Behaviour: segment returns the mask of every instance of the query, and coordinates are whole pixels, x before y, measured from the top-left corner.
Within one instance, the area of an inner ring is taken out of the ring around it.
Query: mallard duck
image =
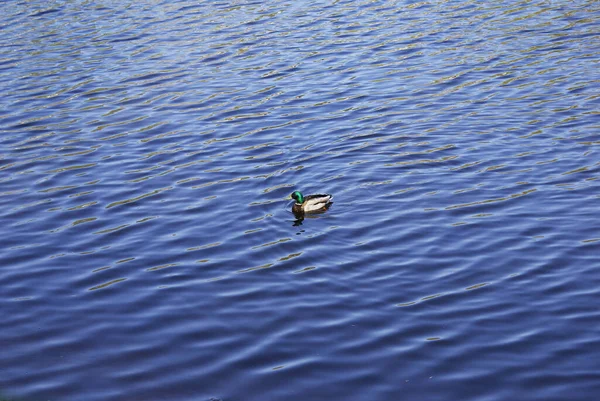
[[[331,205],[332,195],[328,194],[320,194],[310,195],[304,196],[300,191],[296,191],[291,194],[291,198],[295,200],[295,202],[292,208],[292,212],[297,215],[301,215],[305,213],[309,213],[318,212],[326,210]]]

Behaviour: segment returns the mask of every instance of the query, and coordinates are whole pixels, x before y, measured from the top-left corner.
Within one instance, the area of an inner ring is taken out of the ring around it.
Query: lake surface
[[[593,1],[166,1],[55,1],[1,2],[0,79],[0,394],[15,400],[246,400],[593,400],[600,392],[600,3]],[[297,221],[291,211],[290,192],[335,194],[331,210]]]

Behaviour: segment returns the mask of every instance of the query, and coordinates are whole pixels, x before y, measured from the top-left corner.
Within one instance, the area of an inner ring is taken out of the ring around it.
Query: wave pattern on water
[[[437,1],[267,1],[199,2],[185,1],[91,2],[58,0],[2,3],[0,53],[0,236],[1,392],[23,399],[100,400],[110,399],[343,400],[415,398],[421,399],[502,400],[510,398],[536,400],[593,399],[600,391],[600,375],[594,355],[600,346],[597,319],[599,226],[595,222],[599,193],[599,136],[598,3],[593,1],[503,1],[494,3]],[[334,193],[336,202],[328,212],[296,221],[288,195],[294,190]]]

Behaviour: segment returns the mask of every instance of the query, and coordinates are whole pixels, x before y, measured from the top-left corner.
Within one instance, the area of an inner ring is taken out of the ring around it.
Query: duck
[[[296,201],[292,207],[292,212],[296,215],[302,215],[306,213],[310,213],[321,212],[327,210],[332,203],[331,201],[333,196],[329,194],[321,194],[309,195],[305,196],[299,191],[295,191],[289,196]]]

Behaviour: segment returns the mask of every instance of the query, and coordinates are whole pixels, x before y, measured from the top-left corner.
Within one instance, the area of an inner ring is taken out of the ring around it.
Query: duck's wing
[[[304,211],[308,212],[312,211],[316,211],[321,209],[328,205],[332,201],[333,196],[329,194],[318,194],[314,195],[310,195],[305,197],[305,201],[303,207]]]

